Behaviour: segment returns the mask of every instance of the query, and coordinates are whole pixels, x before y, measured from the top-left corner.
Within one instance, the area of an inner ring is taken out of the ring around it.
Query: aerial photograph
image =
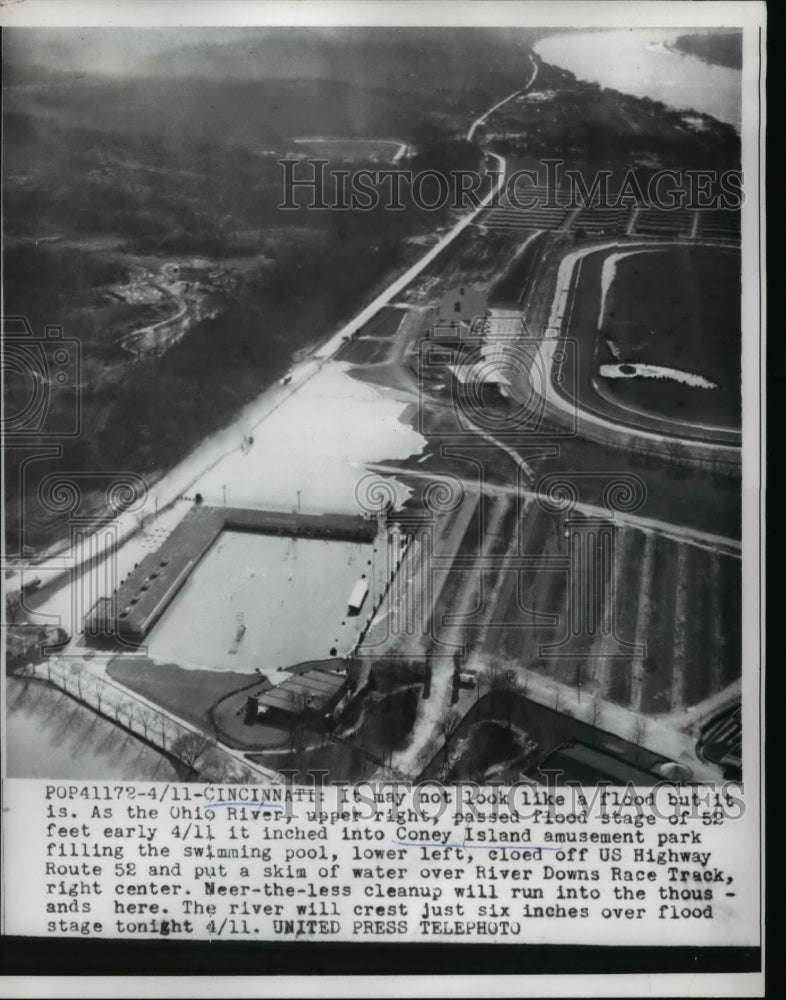
[[[439,27],[10,28],[2,33],[5,766],[8,777],[261,784],[325,773],[328,781],[603,783],[638,786],[742,778],[742,29],[588,29]]]

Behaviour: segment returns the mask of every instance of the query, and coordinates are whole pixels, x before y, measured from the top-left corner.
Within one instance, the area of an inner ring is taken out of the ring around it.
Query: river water
[[[681,110],[693,110],[706,113],[741,130],[741,71],[707,63],[691,55],[683,54],[670,47],[679,35],[689,33],[688,29],[675,30],[651,29],[628,29],[622,30],[567,32],[543,38],[533,48],[545,62],[570,71],[579,79],[598,83],[604,87],[641,97],[648,97]]]

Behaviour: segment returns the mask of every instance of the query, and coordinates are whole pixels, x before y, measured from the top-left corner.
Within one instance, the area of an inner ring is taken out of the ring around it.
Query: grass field
[[[215,702],[232,692],[253,682],[254,678],[245,673],[229,671],[194,670],[184,669],[172,663],[156,663],[146,657],[132,656],[118,656],[108,664],[107,673],[112,679],[185,719],[202,727],[209,726],[209,710]]]

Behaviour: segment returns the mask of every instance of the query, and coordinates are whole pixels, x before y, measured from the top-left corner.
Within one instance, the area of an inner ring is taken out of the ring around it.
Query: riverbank
[[[652,99],[679,110],[703,113],[733,126],[739,134],[741,126],[741,74],[739,70],[687,57],[671,48],[685,30],[649,29],[563,32],[538,40],[532,48],[545,62],[572,72],[578,80],[591,82],[638,97]]]

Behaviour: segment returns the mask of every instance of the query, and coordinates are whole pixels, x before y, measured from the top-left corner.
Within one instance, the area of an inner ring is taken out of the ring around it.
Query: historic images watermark
[[[478,209],[484,202],[490,209],[505,203],[522,210],[559,207],[570,209],[595,207],[652,209],[662,211],[709,209],[738,211],[744,203],[744,173],[739,170],[718,171],[706,169],[683,170],[657,169],[644,172],[628,169],[621,178],[608,169],[598,170],[589,175],[584,171],[565,167],[565,161],[557,158],[540,160],[537,169],[514,169],[504,185],[499,183],[505,172],[493,169],[440,171],[432,169],[335,169],[327,159],[294,157],[277,160],[282,169],[282,199],[278,206],[280,210],[340,211],[405,210],[409,205],[423,211],[458,211]]]

